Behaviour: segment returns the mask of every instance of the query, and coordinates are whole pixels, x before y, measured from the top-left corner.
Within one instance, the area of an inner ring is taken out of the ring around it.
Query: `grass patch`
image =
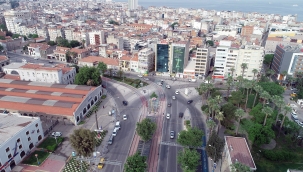
[[[85,122],[85,120],[82,120],[82,121],[77,124],[79,125],[83,125]]]
[[[81,172],[81,168],[82,166],[82,171],[87,171],[89,166],[89,164],[84,161],[82,163],[74,158],[71,158],[64,168],[63,171],[64,172]]]
[[[105,99],[107,96],[106,95],[102,95],[101,98],[101,99]]]
[[[106,130],[104,130],[104,131],[98,134],[96,131],[93,132],[95,136],[96,146],[102,145],[101,144],[104,139],[104,138],[106,135],[108,131]]]
[[[48,137],[40,144],[39,144],[38,148],[42,148],[52,152],[54,152],[59,144],[62,142],[63,142],[64,138],[60,137],[57,137],[57,141],[56,143],[56,139],[52,137]]]
[[[191,127],[190,120],[185,120],[185,125],[187,129]]]
[[[140,79],[138,79],[126,78],[125,76],[123,81],[123,77],[114,76],[110,77],[109,75],[103,75],[109,78],[113,79],[117,81],[122,82],[131,86],[137,88],[143,87],[148,85],[149,84],[145,82]],[[140,83],[144,84],[143,85],[142,87]]]
[[[37,156],[39,161],[39,165],[44,162],[44,161],[49,155],[50,154],[46,151],[39,151],[37,150],[32,153],[24,160],[23,161],[22,163],[25,164],[31,165],[35,165],[37,166],[38,164],[37,159],[35,155],[37,154],[39,156]]]

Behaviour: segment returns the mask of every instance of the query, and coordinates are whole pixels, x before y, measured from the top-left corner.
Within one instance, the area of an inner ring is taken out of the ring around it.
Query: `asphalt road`
[[[132,98],[130,99],[124,98],[120,91],[122,91],[123,90],[119,90],[115,87],[109,81],[107,84],[107,88],[113,97],[116,103],[118,110],[118,114],[120,115],[116,117],[121,121],[121,129],[117,132],[117,136],[114,137],[114,140],[112,145],[108,145],[108,150],[110,151],[106,154],[105,159],[107,161],[112,161],[122,162],[121,166],[117,165],[106,164],[102,170],[102,171],[107,172],[107,171],[114,172],[122,172],[121,169],[123,167],[126,160],[133,136],[135,129],[136,124],[139,118],[140,109],[141,105],[141,100],[139,99],[134,98],[133,96],[128,96]],[[124,121],[122,119],[123,114],[126,114],[128,117],[128,119]],[[124,106],[122,103],[123,99],[124,100],[128,101],[128,105]],[[102,148],[100,147],[98,151],[101,152]],[[108,131],[111,132],[113,131]]]

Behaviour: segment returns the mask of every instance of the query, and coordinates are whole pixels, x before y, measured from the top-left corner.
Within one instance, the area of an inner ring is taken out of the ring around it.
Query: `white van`
[[[120,122],[118,122],[120,121],[116,122],[115,129],[116,129],[120,130],[121,126],[120,127]]]
[[[189,79],[189,82],[196,82],[196,79]]]

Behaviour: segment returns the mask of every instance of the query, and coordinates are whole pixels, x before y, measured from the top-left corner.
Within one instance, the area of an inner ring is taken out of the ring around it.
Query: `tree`
[[[233,66],[232,68],[230,68],[231,72],[231,76],[233,79],[233,76],[235,69]]]
[[[210,40],[209,40],[205,42],[207,43],[205,44],[207,44],[212,47],[213,45],[214,47],[214,42]]]
[[[282,121],[280,127],[279,132],[279,136],[281,131],[281,130],[285,120],[287,113],[290,113],[292,111],[291,107],[287,106],[284,106],[284,113]]]
[[[271,80],[273,75],[276,74],[274,73],[276,72],[271,69],[269,69],[266,73],[266,74],[269,78]]]
[[[80,42],[79,42],[76,40],[71,40],[69,44],[70,44],[70,48],[71,46],[72,48],[80,46]]]
[[[248,66],[246,63],[242,63],[241,66],[242,72],[242,76],[244,79],[244,73],[246,68],[247,70]]]
[[[247,120],[246,122],[247,128],[246,126],[249,140],[251,140],[253,144],[259,145],[264,144],[265,144],[269,143],[270,139],[275,137],[275,134],[273,130],[272,130],[270,125],[262,126],[262,124],[252,122],[252,121]]]
[[[0,24],[0,30],[3,31],[8,31],[6,24],[4,23],[5,24]]]
[[[72,135],[70,135],[70,141],[72,146],[76,151],[79,155],[86,157],[90,157],[92,153],[95,149],[95,144],[96,144],[95,140],[94,135],[90,130],[82,128],[75,130],[74,131]]]
[[[259,93],[260,94],[262,91],[263,93],[263,89],[260,85],[256,85],[252,88],[254,89],[256,93],[255,94],[254,103],[253,101],[253,106],[252,107],[256,106],[255,105],[256,100]]]
[[[205,148],[206,151],[208,156],[214,160],[214,162],[218,162],[217,161],[222,158],[221,157],[223,151],[224,145],[224,140],[219,137],[216,132],[213,132],[210,136],[208,140],[207,144]]]
[[[207,120],[206,123],[207,126],[210,130],[210,136],[212,132],[213,131],[213,127],[215,127],[216,123],[212,120]]]
[[[21,37],[20,36],[20,34],[13,34],[12,37],[13,39]]]
[[[227,128],[230,129],[234,126],[235,112],[237,108],[238,107],[234,106],[231,102],[227,102],[229,103],[224,104],[221,109],[223,111],[224,117],[224,118],[221,124]]]
[[[133,155],[128,157],[126,161],[125,166],[124,165],[125,172],[141,172],[146,171],[147,166],[146,159],[148,159],[144,156],[139,155],[139,153],[138,152]]]
[[[109,24],[118,25],[120,24],[116,21],[112,20],[111,20],[110,19]]]
[[[215,118],[219,121],[218,132],[219,132],[221,125],[221,121],[223,121],[224,117],[223,112],[221,111],[217,111]]]
[[[233,84],[233,78],[229,76],[227,79],[227,82],[226,83],[228,88],[227,93],[227,97],[226,95],[227,100],[228,100],[230,93],[230,89]]]
[[[56,44],[56,42],[52,41],[48,41],[48,43],[47,44],[51,46],[57,45]]]
[[[82,46],[83,49],[85,46],[85,42],[87,42],[83,39],[81,42]]]
[[[57,37],[56,40],[57,45],[63,47],[71,48],[71,46],[67,39],[65,39],[61,37]]]
[[[119,78],[123,78],[122,77],[124,73],[122,70],[120,70],[116,73],[118,73]]]
[[[245,105],[245,111],[247,109],[248,95],[250,87],[251,89],[252,87],[252,82],[248,80],[245,80],[244,85],[245,90],[246,88],[246,92]]]
[[[194,147],[198,147],[202,146],[202,138],[204,134],[203,131],[195,127],[191,127],[187,129],[189,130],[182,130],[179,134],[179,135],[177,139],[177,143],[178,143],[183,146]]]
[[[255,77],[258,72],[258,70],[257,69],[253,69],[252,71],[254,75],[252,80],[255,80]]]
[[[147,118],[146,118],[140,122],[137,123],[137,127],[136,129],[137,133],[141,138],[143,141],[147,141],[151,139],[155,130],[156,130],[156,123],[152,122],[151,119]]]
[[[71,52],[69,51],[67,51],[65,55],[66,61],[66,62],[70,62],[71,60]]]
[[[107,64],[106,64],[103,62],[99,62],[97,68],[102,72],[102,76],[107,70]]]
[[[240,103],[244,102],[243,101],[244,96],[243,95],[241,92],[242,91],[234,91],[230,94],[232,95],[229,100],[231,103],[235,104],[239,107],[240,107]]]
[[[98,68],[93,67],[89,67],[85,66],[81,68],[80,67],[79,73],[76,74],[75,83],[75,84],[80,85],[87,85],[88,81],[91,80],[90,83],[93,81],[93,86],[97,86],[101,84],[101,79],[99,70],[96,69]]]
[[[0,36],[0,40],[5,40],[7,39],[3,36]]]
[[[245,114],[246,113],[242,110],[244,109],[240,109],[240,108],[235,111],[235,116],[238,120],[238,123],[236,131],[236,135],[238,135],[238,131],[240,124],[240,122],[242,118]]]
[[[266,124],[266,121],[269,114],[270,116],[273,112],[273,109],[271,107],[265,106],[267,107],[263,107],[262,112],[263,113],[265,114],[264,123],[263,121],[263,126],[267,125]]]
[[[235,162],[230,165],[231,167],[231,172],[251,172],[250,167],[247,166],[243,164],[238,162]]]
[[[265,104],[271,97],[271,95],[266,91],[262,91],[260,94],[261,99],[262,97],[263,103],[263,108]]]
[[[29,34],[28,37],[31,38],[38,38],[38,35],[36,34]]]
[[[214,113],[216,109],[220,109],[217,107],[219,107],[217,102],[216,99],[213,98],[209,98],[207,101],[207,103],[209,107],[210,114],[212,118],[214,117]]]
[[[200,163],[200,159],[201,155],[195,150],[191,150],[187,148],[183,149],[185,150],[179,152],[178,155],[177,160],[181,167],[183,171],[184,172],[194,172],[196,171],[198,166]]]
[[[274,54],[268,54],[264,56],[264,60],[263,63],[267,65],[271,65],[272,61],[274,57]]]
[[[150,99],[154,98],[158,98],[157,94],[154,92],[150,95]]]
[[[8,36],[12,37],[13,35],[14,34],[10,31],[7,31],[6,34],[6,36]]]

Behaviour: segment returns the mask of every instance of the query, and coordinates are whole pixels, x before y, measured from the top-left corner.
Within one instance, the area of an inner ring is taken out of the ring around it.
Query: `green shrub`
[[[286,162],[295,161],[297,159],[297,155],[291,152],[287,152],[282,150],[264,150],[263,153],[264,157],[268,159],[268,160],[275,161],[288,161]]]
[[[210,106],[207,105],[203,105],[202,107],[201,105],[201,110],[204,111]]]
[[[250,94],[248,97],[247,105],[248,106],[246,107],[251,109],[252,108],[255,96],[254,94]],[[257,101],[257,100],[256,99],[256,101]]]
[[[102,95],[101,98],[101,99],[105,99],[106,97],[106,95]]]

